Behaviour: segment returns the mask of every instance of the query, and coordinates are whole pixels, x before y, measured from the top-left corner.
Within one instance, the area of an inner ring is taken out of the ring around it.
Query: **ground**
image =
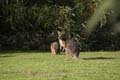
[[[104,52],[100,51],[102,52],[81,52],[80,57],[78,60],[73,60],[65,61],[65,54],[54,56],[51,55],[50,52],[0,52],[0,80],[120,80],[120,53],[119,51],[115,52]]]

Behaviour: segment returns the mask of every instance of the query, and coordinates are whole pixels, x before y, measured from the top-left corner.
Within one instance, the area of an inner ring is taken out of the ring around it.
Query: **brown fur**
[[[65,47],[66,59],[67,61],[71,55],[73,59],[77,59],[79,57],[79,53],[80,51],[78,46],[76,42],[77,41],[75,41],[71,39],[66,41],[62,40],[62,38],[63,32],[62,34],[59,30],[58,33],[58,37],[60,45],[61,48],[61,45],[64,49]]]
[[[59,51],[60,47],[58,42],[53,42],[52,44],[51,42],[50,50],[51,48],[51,52],[54,56],[55,55],[60,53],[60,49]]]

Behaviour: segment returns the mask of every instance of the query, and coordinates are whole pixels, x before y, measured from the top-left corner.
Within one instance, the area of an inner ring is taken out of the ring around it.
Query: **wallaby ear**
[[[62,33],[59,31],[57,31],[57,34],[60,35]]]
[[[57,34],[60,35],[64,35],[66,33],[63,31],[57,31]]]

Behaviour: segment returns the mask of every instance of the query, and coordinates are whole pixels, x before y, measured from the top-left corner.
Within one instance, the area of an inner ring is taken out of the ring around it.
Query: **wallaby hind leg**
[[[56,55],[56,53],[54,49],[53,50],[53,47],[51,51],[52,55]]]
[[[66,59],[64,60],[69,60],[69,55],[70,57],[69,53],[70,52],[66,49],[65,48]]]
[[[73,55],[72,59],[77,60],[79,58],[75,55]]]
[[[52,44],[50,48],[51,48],[51,54],[54,55],[55,55],[54,50]]]

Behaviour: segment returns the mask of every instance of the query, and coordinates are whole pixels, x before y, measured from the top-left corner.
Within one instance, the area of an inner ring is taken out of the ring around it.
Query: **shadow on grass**
[[[115,59],[117,58],[109,57],[93,57],[89,58],[81,58],[84,60],[106,60],[109,59],[107,60],[111,59]]]
[[[4,58],[11,57],[15,57],[15,55],[0,55],[0,58]]]

